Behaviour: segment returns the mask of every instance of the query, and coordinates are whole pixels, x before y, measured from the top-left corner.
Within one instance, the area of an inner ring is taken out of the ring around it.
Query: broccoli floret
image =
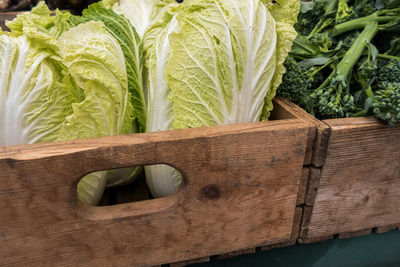
[[[382,55],[380,57],[393,58],[388,60],[385,64],[378,69],[376,79],[373,86],[376,91],[374,95],[374,100],[372,106],[374,115],[379,118],[388,122],[392,126],[396,123],[400,122],[400,58],[398,58],[386,55]]]
[[[374,115],[379,119],[387,121],[389,125],[393,127],[395,123],[400,122],[400,83],[383,82],[379,85],[381,89],[375,92],[375,97],[372,106]]]
[[[336,16],[335,21],[336,24],[344,23],[345,22],[354,19],[358,17],[356,11],[351,8],[348,6],[347,1],[348,0],[339,0]]]
[[[289,55],[286,59],[284,63],[285,69],[286,67],[286,72],[282,78],[282,82],[277,91],[278,95],[286,98],[296,103],[303,108],[310,112],[313,112],[312,102],[309,96],[311,90],[323,81],[323,76],[320,72],[321,68],[314,67],[308,68],[300,67],[296,61],[293,57]]]
[[[321,17],[325,14],[325,10],[326,6],[329,1],[325,0],[315,0],[311,2],[305,2],[301,1],[301,11],[298,17],[298,20],[295,26],[296,31],[301,34],[306,35],[308,35],[313,29],[319,21]]]
[[[354,4],[355,8],[354,8],[358,16],[361,17],[367,16],[372,14],[373,13],[377,10],[375,5],[376,1],[377,0],[356,0]]]
[[[380,65],[377,73],[376,84],[377,86],[381,86],[380,84],[383,82],[389,82],[400,83],[400,57],[396,57],[387,55],[378,55],[378,57],[387,59],[384,64]]]
[[[365,105],[366,107],[364,111],[357,115],[367,115],[372,110],[375,117],[388,122],[390,126],[394,126],[394,124],[400,122],[400,57],[398,60],[394,59],[386,60],[385,58],[379,69],[375,63],[368,59],[363,62],[359,68],[357,74],[357,80],[363,88],[366,96]],[[382,55],[379,57],[387,57],[391,58],[393,56]]]

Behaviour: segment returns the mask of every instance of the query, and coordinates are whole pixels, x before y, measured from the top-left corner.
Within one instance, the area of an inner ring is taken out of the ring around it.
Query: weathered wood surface
[[[309,176],[308,180],[307,189],[304,202],[306,206],[310,207],[314,205],[315,199],[318,191],[319,183],[321,175],[321,168],[309,167],[310,173],[309,171]]]
[[[115,266],[154,265],[216,255],[291,239],[297,196],[305,153],[309,125],[296,119],[289,119],[262,123],[233,125],[134,135],[100,138],[66,142],[0,148],[0,266],[72,265],[99,266]],[[89,207],[78,203],[76,195],[76,185],[80,177],[90,172],[106,169],[165,163],[177,168],[184,176],[183,184],[177,193],[167,198],[103,207]]]
[[[357,232],[366,229],[372,229],[400,223],[400,127],[391,128],[373,118],[349,118],[328,120],[324,121],[331,129],[326,160],[322,169],[315,201],[310,218],[303,218],[302,233],[302,239],[313,239],[343,233]]]
[[[301,206],[297,206],[295,212],[295,216],[294,216],[292,232],[291,239],[289,240],[278,243],[268,245],[260,247],[260,250],[263,250],[261,251],[277,248],[285,247],[294,245],[298,239],[301,223],[303,211],[303,209]]]
[[[299,234],[301,218],[302,218],[302,207],[298,206],[295,211],[295,216],[294,216],[292,232],[291,239],[283,242],[275,243],[259,247],[260,250],[263,251],[272,249],[277,248],[285,247],[294,245],[296,242]],[[213,256],[218,260],[230,258],[235,257],[242,255],[253,254],[257,252],[257,248],[253,247],[255,248],[251,248],[235,251]],[[199,263],[210,261],[210,257],[201,258],[185,261],[170,264],[170,267],[180,267],[185,266],[190,264]]]

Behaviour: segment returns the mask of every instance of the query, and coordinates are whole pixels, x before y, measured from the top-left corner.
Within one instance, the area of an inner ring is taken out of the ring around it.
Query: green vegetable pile
[[[6,24],[12,32],[0,32],[0,145],[11,145],[68,140],[113,135],[248,122],[267,120],[272,109],[272,100],[285,72],[283,65],[296,36],[294,27],[301,4],[296,0],[187,0],[180,4],[173,0],[105,0],[90,6],[78,17],[66,12],[57,11],[54,17],[43,1],[30,12],[21,15]],[[129,183],[140,174],[142,167],[129,168],[92,173],[81,179],[78,185],[78,195],[82,201],[94,205],[98,203],[106,186],[115,186]],[[145,166],[147,183],[154,197],[161,197],[174,193],[181,181],[181,175],[171,167],[165,165]]]
[[[284,64],[287,70],[282,83],[278,89],[278,94],[291,100],[315,116],[320,119],[364,116],[369,115],[374,115],[378,118],[387,122],[392,126],[400,121],[400,0],[314,0],[310,2],[301,2],[301,10],[295,27],[298,34],[291,51]]]

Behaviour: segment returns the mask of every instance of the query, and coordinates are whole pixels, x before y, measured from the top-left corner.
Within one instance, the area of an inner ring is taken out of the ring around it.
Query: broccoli
[[[373,99],[372,103],[372,107],[374,115],[378,118],[387,121],[391,127],[396,123],[400,122],[400,57],[396,57],[384,55],[377,55],[382,58],[389,59],[384,65],[379,68],[377,72],[375,82],[371,85],[376,90],[374,94],[369,88],[366,93]]]
[[[377,74],[376,84],[379,86],[380,83],[388,81],[398,83],[400,83],[400,57],[383,54],[378,54],[377,56],[378,58],[383,60],[384,58],[384,64],[380,64]]]
[[[289,55],[285,61],[284,64],[286,71],[285,75],[283,77],[282,82],[277,93],[281,96],[286,98],[296,103],[300,106],[305,109],[309,112],[313,113],[313,107],[312,102],[309,96],[311,90],[320,83],[322,82],[323,76],[320,71],[323,68],[310,67],[312,68],[306,68],[299,66],[295,59]]]
[[[360,17],[364,17],[370,15],[376,11],[377,10],[376,7],[375,2],[376,4],[376,0],[356,0],[354,4],[355,8],[354,8],[359,18]]]
[[[335,36],[351,31],[365,28],[368,24],[375,23],[379,24],[378,30],[400,30],[400,8],[396,8],[394,9],[387,9],[379,10],[368,16],[355,19],[342,23],[338,24],[334,26],[332,31],[332,35]]]
[[[347,0],[339,0],[336,15],[335,20],[335,24],[339,24],[357,18],[357,14],[355,10],[349,7],[347,3]]]
[[[400,122],[400,83],[383,82],[380,87],[381,89],[377,91],[374,95],[374,100],[372,104],[373,112],[376,117],[382,120],[388,121],[389,125],[393,128],[394,124]]]
[[[305,4],[304,12],[298,17],[304,20],[296,25],[299,33],[284,65],[287,71],[278,90],[278,94],[293,101],[320,119],[372,115],[387,122],[391,125],[400,121],[400,54],[400,0],[314,0],[314,4]],[[317,5],[324,2],[324,8]],[[309,11],[311,5],[314,9]]]
[[[315,0],[311,2],[305,2],[301,1],[301,11],[298,17],[298,21],[295,26],[296,31],[304,35],[308,35],[312,31],[319,21],[322,16],[326,13],[325,9],[328,2],[333,2],[330,0]],[[332,1],[336,1],[338,0],[334,0]]]
[[[354,41],[353,45],[349,48],[342,59],[328,77],[316,90],[311,93],[310,97],[316,103],[318,103],[317,114],[322,118],[330,118],[347,117],[358,110],[354,102],[354,98],[350,92],[350,78],[354,67],[362,55],[366,47],[367,43],[369,43],[375,35],[377,31],[377,23],[370,23],[358,36]]]

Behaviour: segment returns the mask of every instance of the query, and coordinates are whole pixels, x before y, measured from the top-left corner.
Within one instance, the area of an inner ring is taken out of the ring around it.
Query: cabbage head
[[[152,104],[153,99],[149,98],[148,106],[154,109],[147,114],[157,114],[160,106],[169,107],[168,112],[160,112],[166,117],[159,121],[159,125],[153,125],[152,129],[166,130],[238,123],[256,122],[262,120],[267,120],[272,109],[272,99],[285,71],[283,64],[296,36],[294,25],[301,5],[298,0],[263,1],[259,0],[185,0],[169,19],[164,19],[164,29],[160,29],[154,42],[152,28],[146,33],[144,39],[149,70],[150,83],[157,83],[164,86],[149,87],[149,95],[164,94],[163,103]],[[158,171],[153,174],[146,170],[146,178],[151,191],[156,198],[172,194],[180,184],[179,178],[170,169],[169,173]],[[153,60],[163,61],[154,65]],[[172,122],[167,127],[161,124]]]

